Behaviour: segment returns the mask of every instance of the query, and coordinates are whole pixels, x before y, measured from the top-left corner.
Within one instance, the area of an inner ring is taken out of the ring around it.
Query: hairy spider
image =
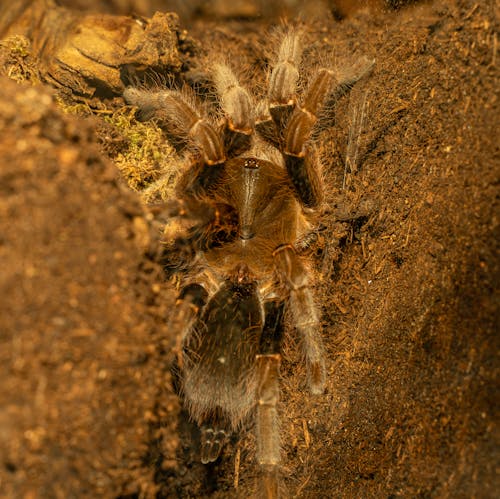
[[[176,201],[169,204],[172,221],[168,229],[180,259],[188,255],[176,312],[182,320],[182,387],[185,407],[201,429],[201,462],[214,462],[232,433],[238,431],[251,415],[255,418],[260,496],[278,498],[280,451],[278,406],[279,388],[280,346],[284,332],[284,313],[288,315],[301,340],[307,368],[308,383],[311,394],[322,394],[325,385],[326,371],[319,313],[312,287],[312,265],[301,252],[309,236],[315,229],[323,198],[322,174],[315,141],[318,120],[326,104],[366,73],[373,63],[362,58],[349,70],[341,73],[330,68],[318,68],[299,99],[297,94],[302,49],[298,33],[290,29],[281,40],[269,78],[267,96],[256,103],[227,64],[214,64],[212,75],[218,97],[220,112],[207,113],[187,90],[141,90],[130,86],[123,94],[127,102],[137,106],[145,118],[154,117],[162,123],[170,136],[184,145],[184,158],[170,170],[173,174],[150,186],[150,191],[165,189]]]

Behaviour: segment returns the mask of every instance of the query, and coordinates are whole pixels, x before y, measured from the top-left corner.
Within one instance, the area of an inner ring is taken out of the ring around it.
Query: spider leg
[[[279,418],[277,408],[279,393],[280,344],[283,333],[283,322],[284,302],[271,302],[265,303],[265,321],[260,344],[260,353],[256,356],[257,362],[258,384],[256,425],[257,441],[257,460],[261,470],[259,486],[260,490],[259,497],[272,498],[278,498],[279,480],[280,446],[279,435]]]
[[[218,171],[226,159],[223,141],[215,127],[207,118],[200,116],[188,99],[187,92],[182,92],[175,90],[168,90],[150,91],[129,87],[124,91],[123,96],[127,103],[138,106],[140,110],[145,110],[152,115],[157,111],[166,122],[172,135],[191,143],[201,156],[202,167],[195,171],[194,177],[192,171],[188,170],[189,181],[185,181],[185,188],[194,187],[200,187],[205,191],[215,179],[217,175],[214,169]]]
[[[284,153],[286,167],[293,185],[302,204],[310,209],[316,207],[322,202],[322,186],[316,149],[309,145],[312,131],[329,93],[334,79],[333,71],[326,69],[319,70],[305,94],[301,105],[296,106],[287,124],[284,134]]]
[[[325,356],[318,310],[309,283],[309,274],[291,245],[284,245],[278,247],[274,252],[275,264],[282,281],[289,290],[289,296],[290,310],[296,327],[303,340],[303,350],[305,355],[309,388],[312,394],[323,394],[326,379]]]
[[[302,48],[299,35],[294,31],[290,31],[283,37],[278,51],[277,60],[271,73],[270,77],[268,97],[270,114],[277,128],[281,132],[296,104],[296,96],[297,84],[299,76],[299,69],[302,53]]]
[[[240,154],[251,147],[251,135],[254,129],[254,106],[247,90],[242,87],[230,67],[224,64],[216,64],[214,68],[214,79],[218,94],[219,94],[222,108],[226,115],[225,146],[230,156],[234,156]]]
[[[361,57],[353,66],[342,72],[336,72],[327,68],[319,69],[305,93],[301,104],[296,106],[286,126],[284,133],[284,143],[283,152],[288,173],[300,200],[306,207],[311,208],[317,207],[321,202],[323,192],[316,149],[311,145],[311,137],[314,129],[326,105],[331,106],[336,98],[351,87],[373,67],[374,61]]]
[[[177,353],[177,364],[182,369],[183,365],[182,354],[182,346],[188,336],[191,332],[194,324],[206,302],[208,294],[204,287],[200,284],[192,283],[182,288],[176,302],[176,306],[169,323],[169,328],[180,332],[177,338],[174,351]]]
[[[280,148],[279,133],[277,127],[271,116],[267,99],[262,99],[257,103],[255,113],[256,117],[255,122],[255,128],[259,135],[275,147]]]

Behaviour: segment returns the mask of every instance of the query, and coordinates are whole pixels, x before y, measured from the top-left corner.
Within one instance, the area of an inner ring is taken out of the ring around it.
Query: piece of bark
[[[16,35],[24,36],[30,41],[32,54],[39,62],[40,77],[58,87],[67,89],[76,96],[88,97],[120,95],[124,89],[123,74],[132,68],[139,71],[149,68],[162,73],[179,71],[182,63],[179,56],[177,33],[177,16],[173,14],[155,13],[151,19],[141,19],[124,16],[89,14],[85,15],[69,9],[57,6],[53,0],[23,0],[14,6],[0,6],[0,37],[5,38]]]

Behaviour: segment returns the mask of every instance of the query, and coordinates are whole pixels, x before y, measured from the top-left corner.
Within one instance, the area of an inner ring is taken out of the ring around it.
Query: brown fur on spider
[[[201,462],[215,462],[232,432],[237,432],[250,416],[255,418],[258,464],[260,468],[260,496],[272,498],[279,496],[280,439],[278,414],[280,347],[284,330],[283,319],[285,312],[289,315],[303,346],[310,392],[319,396],[324,390],[326,373],[319,313],[313,293],[310,264],[298,249],[315,227],[323,195],[321,168],[314,140],[315,127],[326,103],[343,88],[352,85],[370,69],[374,62],[363,59],[342,75],[328,67],[318,69],[300,98],[297,93],[302,48],[298,34],[290,29],[282,38],[270,76],[267,97],[258,103],[240,83],[228,65],[220,64],[214,66],[212,75],[223,116],[217,123],[202,111],[194,98],[185,91],[127,89],[123,95],[128,103],[138,106],[143,115],[161,120],[172,137],[184,144],[185,158],[176,165],[179,174],[172,192],[177,200],[172,214],[178,218],[171,229],[174,246],[181,253],[190,247],[186,276],[178,300],[177,313],[182,319],[182,385],[185,407],[201,429]]]

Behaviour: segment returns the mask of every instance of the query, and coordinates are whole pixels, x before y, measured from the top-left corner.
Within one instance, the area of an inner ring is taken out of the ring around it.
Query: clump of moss
[[[166,140],[159,126],[153,122],[138,122],[135,118],[135,108],[124,107],[104,119],[118,130],[127,146],[124,150],[119,152],[113,159],[118,168],[125,178],[132,189],[141,193],[146,202],[156,199],[165,200],[171,197],[177,179],[179,175],[178,162],[175,150]]]
[[[0,41],[0,72],[10,78],[17,82],[23,82],[27,81],[33,83],[39,83],[38,71],[34,60],[31,55],[31,46],[30,42],[25,36],[15,35]]]
[[[70,101],[66,97],[63,92],[59,92],[54,96],[58,104],[63,111],[68,114],[74,114],[80,116],[90,116],[97,113],[92,109],[88,103],[82,102],[74,103],[74,101]],[[111,111],[108,112],[111,113]]]
[[[172,197],[181,170],[179,159],[175,150],[165,137],[161,129],[154,121],[140,122],[135,118],[136,108],[127,106],[114,110],[107,107],[109,103],[93,101],[91,106],[88,102],[77,102],[59,93],[56,98],[64,112],[83,116],[98,115],[107,123],[106,131],[99,132],[103,141],[111,141],[111,146],[104,144],[104,148],[115,164],[131,189],[140,193],[145,202],[164,201]]]

